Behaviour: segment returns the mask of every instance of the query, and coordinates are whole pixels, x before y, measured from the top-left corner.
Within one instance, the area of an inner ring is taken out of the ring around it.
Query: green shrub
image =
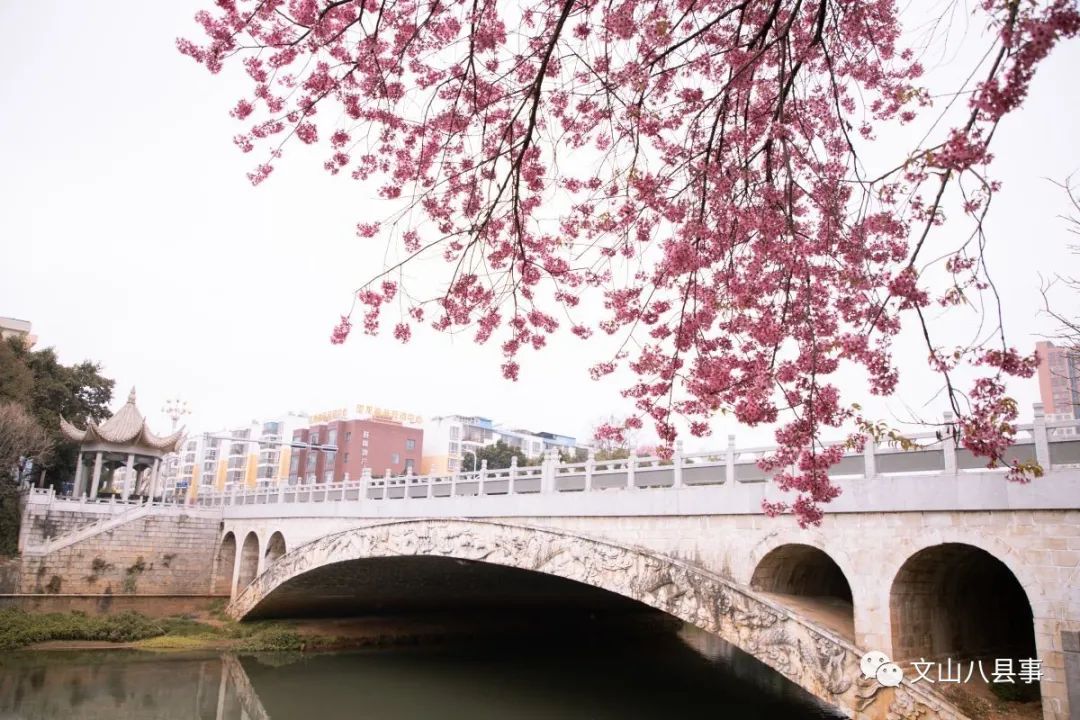
[[[295,631],[283,628],[268,628],[239,641],[236,646],[238,650],[253,652],[295,650],[302,650],[307,642]]]
[[[165,630],[160,624],[138,613],[126,612],[115,615],[90,617],[82,613],[62,613],[32,614],[16,608],[0,609],[0,650],[13,649],[34,643],[55,640],[71,640],[129,642],[164,634]]]

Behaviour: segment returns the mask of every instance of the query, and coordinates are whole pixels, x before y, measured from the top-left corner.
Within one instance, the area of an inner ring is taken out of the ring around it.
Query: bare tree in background
[[[53,443],[48,434],[22,406],[16,403],[2,403],[0,407],[0,478],[9,483],[17,482],[31,465],[46,461],[53,449]]]
[[[1044,281],[1041,288],[1045,313],[1055,320],[1057,327],[1055,333],[1048,338],[1058,346],[1066,349],[1074,365],[1080,365],[1080,316],[1075,309],[1080,299],[1080,277],[1055,274],[1052,278]],[[1055,183],[1064,190],[1072,207],[1071,213],[1063,218],[1067,224],[1068,233],[1080,239],[1080,190],[1076,190],[1071,177],[1060,183]],[[1074,255],[1080,255],[1080,243],[1073,243],[1068,246]],[[1052,293],[1059,296],[1056,302],[1051,298]],[[1064,302],[1060,301],[1063,294]]]
[[[48,434],[22,405],[12,402],[0,402],[0,557],[17,553],[20,522],[19,483],[29,468],[47,461],[54,448],[54,443]]]

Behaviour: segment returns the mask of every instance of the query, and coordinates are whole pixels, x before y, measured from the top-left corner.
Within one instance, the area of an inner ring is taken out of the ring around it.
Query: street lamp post
[[[468,440],[461,440],[462,453],[470,453],[473,457],[474,463],[473,472],[478,472],[480,469],[480,462],[477,450],[484,446],[480,442]],[[474,449],[467,448],[471,445]]]
[[[166,400],[161,412],[171,419],[171,432],[175,433],[179,419],[191,413],[188,403],[177,396]],[[174,452],[169,454],[165,460],[165,466],[173,484],[172,491],[176,492],[176,484],[179,473],[180,457],[179,453]],[[163,484],[162,497],[164,498],[168,489]]]
[[[172,432],[175,432],[179,419],[183,416],[190,414],[190,409],[188,403],[177,397],[168,399],[162,408],[162,412],[171,419],[172,427]]]

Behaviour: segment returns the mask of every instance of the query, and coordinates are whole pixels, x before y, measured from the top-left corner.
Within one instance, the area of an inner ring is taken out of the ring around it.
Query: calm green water
[[[338,653],[245,655],[152,653],[116,650],[19,653],[0,658],[0,719],[77,718],[81,720],[142,718],[227,720],[312,718],[316,720],[436,718],[440,720],[707,718],[798,720],[837,717],[777,674],[717,640],[685,628],[677,632],[621,635],[579,633],[551,638],[464,640],[423,648],[400,648]]]

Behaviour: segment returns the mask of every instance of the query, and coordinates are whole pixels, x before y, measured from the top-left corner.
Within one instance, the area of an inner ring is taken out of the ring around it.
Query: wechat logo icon
[[[884,687],[896,687],[900,685],[903,679],[903,671],[897,664],[893,663],[887,655],[880,651],[873,650],[864,654],[860,660],[860,669],[864,677],[868,679],[874,679]]]

